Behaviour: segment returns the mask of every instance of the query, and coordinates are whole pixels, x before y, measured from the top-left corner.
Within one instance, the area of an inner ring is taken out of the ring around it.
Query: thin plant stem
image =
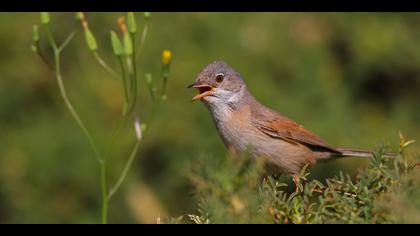
[[[139,48],[139,53],[140,53],[143,47],[146,37],[148,30],[148,25],[147,20],[146,22],[143,29]]]
[[[127,74],[123,59],[120,55],[119,57],[119,61],[122,72],[122,76],[123,86],[124,91],[125,103],[128,103],[129,101],[129,94],[127,86],[127,78],[126,74]]]
[[[92,137],[90,133],[87,129],[83,122],[80,118],[78,114],[71,103],[67,95],[63,82],[60,69],[60,56],[59,52],[55,52],[55,58],[56,78],[59,86],[60,92],[67,107],[73,117],[78,125],[79,125],[85,135],[88,139],[91,145],[97,159],[100,163],[103,161],[97,149]]]
[[[107,150],[104,155],[104,159],[107,159],[111,154],[112,156],[112,151],[113,151],[116,139],[118,137],[122,127],[124,125],[127,116],[123,115],[114,129],[112,133],[111,140],[108,146]]]
[[[97,51],[94,51],[93,54],[94,57],[97,62],[108,72],[115,77],[118,77],[116,78],[120,79],[120,76],[109,66],[108,65],[102,58]]]
[[[67,95],[64,84],[62,79],[61,70],[61,64],[60,60],[61,52],[57,46],[55,41],[50,31],[48,26],[46,26],[46,29],[49,41],[53,48],[54,52],[54,57],[55,75],[59,86],[60,92],[67,107],[71,114],[74,118],[76,122],[80,127],[88,139],[97,158],[99,162],[102,162],[102,159],[97,149],[92,137],[90,133],[87,129],[83,122],[74,108]]]
[[[107,172],[107,160],[104,158],[100,165],[101,179],[101,186],[102,206],[102,210],[101,214],[102,218],[102,224],[107,224],[108,214],[108,207],[107,188],[107,178],[106,174]]]
[[[58,51],[61,52],[70,42],[74,37],[76,35],[77,31],[75,30],[71,32],[62,44],[58,47]]]
[[[135,33],[131,33],[132,42],[133,52],[131,57],[132,75],[132,93],[133,97],[131,106],[130,111],[131,113],[134,109],[137,101],[137,73],[136,54],[136,41],[135,39],[136,35]]]
[[[167,82],[168,79],[165,75],[164,79],[161,92],[161,100],[164,100],[162,99],[166,96],[166,92]]]
[[[39,44],[39,42],[37,42],[35,46],[37,47],[37,53],[38,55],[51,71],[54,71],[54,68],[53,67],[43,53],[42,54],[41,48]]]
[[[55,40],[54,37],[53,37],[49,27],[48,26],[47,24],[45,27],[46,35],[47,33],[47,38],[52,47],[54,52],[57,52],[58,48]]]
[[[136,78],[134,77],[133,70],[133,62],[131,57],[127,57],[127,63],[126,63],[128,67],[128,76],[129,80],[127,84],[127,88],[129,92],[129,96],[130,100],[129,102],[130,106],[128,112],[129,113],[131,113],[134,109],[136,101],[137,94],[136,83]]]
[[[72,32],[62,45],[58,47],[54,38],[50,31],[49,27],[46,25],[45,27],[47,34],[48,39],[53,49],[54,53],[54,59],[55,75],[59,88],[61,94],[66,106],[77,123],[89,141],[90,144],[100,165],[101,179],[102,206],[102,223],[107,223],[108,207],[107,189],[106,166],[106,160],[101,157],[90,133],[74,108],[68,97],[63,81],[61,73],[61,63],[60,59],[61,55],[61,52],[67,45],[70,42],[74,35]]]
[[[139,149],[141,142],[141,140],[137,140],[134,147],[133,148],[128,159],[127,163],[126,163],[122,172],[114,186],[111,189],[108,195],[108,199],[109,201],[118,190],[124,181],[127,175],[135,157]]]

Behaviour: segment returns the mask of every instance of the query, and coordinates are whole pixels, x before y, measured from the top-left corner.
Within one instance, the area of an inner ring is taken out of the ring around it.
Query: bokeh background
[[[413,139],[420,140],[420,14],[369,13],[153,13],[144,49],[140,54],[139,66],[140,76],[149,71],[159,83],[161,50],[168,49],[173,52],[167,102],[163,103],[152,123],[147,119],[152,107],[143,75],[140,82],[140,116],[150,127],[129,176],[122,189],[110,203],[110,223],[155,223],[158,217],[183,215],[197,211],[197,202],[193,195],[194,189],[187,177],[193,164],[205,155],[217,158],[227,153],[214,127],[208,112],[202,104],[189,102],[195,91],[186,90],[186,86],[194,81],[196,75],[207,63],[221,59],[230,64],[242,74],[253,94],[263,103],[300,122],[332,144],[336,146],[370,149],[381,143],[389,143],[394,150],[398,147],[398,130]],[[32,24],[39,24],[39,15],[35,13],[0,13],[0,223],[97,223],[100,218],[99,168],[88,143],[64,106],[55,80],[48,69],[39,58],[30,51]],[[122,100],[120,84],[99,66],[88,51],[81,32],[65,51],[63,57],[63,76],[71,99],[90,129],[101,150],[105,149],[113,128],[119,117]],[[116,18],[123,13],[87,13],[91,29],[98,39],[100,52],[111,65],[117,66],[117,62],[110,52],[109,29],[117,30]],[[109,176],[112,182],[121,170],[135,139],[132,124],[127,124],[118,140],[117,149],[112,157]],[[312,170],[312,177],[323,179],[340,171],[354,175],[368,164],[366,160],[350,158],[321,165]],[[52,13],[52,24],[54,33],[60,41],[74,28],[80,27],[71,13]],[[144,22],[142,15],[137,14],[139,28]],[[419,151],[419,146],[414,144],[413,151]]]

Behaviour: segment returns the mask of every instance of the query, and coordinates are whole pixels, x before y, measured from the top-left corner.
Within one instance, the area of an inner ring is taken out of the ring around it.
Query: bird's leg
[[[298,174],[293,174],[292,177],[293,177],[293,181],[295,185],[296,189],[295,188],[295,192],[298,192],[299,190],[300,178]]]

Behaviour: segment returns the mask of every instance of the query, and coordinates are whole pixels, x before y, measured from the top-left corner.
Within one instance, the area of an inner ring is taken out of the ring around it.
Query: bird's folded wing
[[[255,127],[265,134],[270,136],[274,138],[278,138],[293,143],[298,143],[312,146],[334,152],[339,152],[333,147],[314,134],[303,126],[288,118],[281,116],[277,116],[276,118],[271,120],[255,119],[251,122]]]

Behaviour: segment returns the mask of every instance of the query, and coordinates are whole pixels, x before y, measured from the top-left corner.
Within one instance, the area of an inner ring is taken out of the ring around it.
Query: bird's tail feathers
[[[338,148],[337,151],[340,152],[339,156],[344,157],[368,157],[368,158],[372,157],[374,153],[372,151],[362,150],[351,149],[343,148]],[[394,158],[395,156],[395,154],[391,153],[386,153],[385,152],[384,157],[389,158]]]

